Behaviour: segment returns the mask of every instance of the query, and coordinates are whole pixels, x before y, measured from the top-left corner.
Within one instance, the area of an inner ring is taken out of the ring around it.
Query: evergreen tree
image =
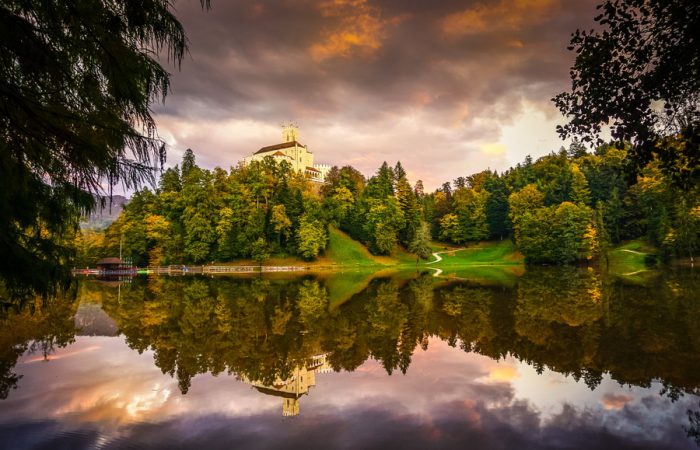
[[[571,200],[576,204],[588,206],[591,201],[591,196],[587,181],[585,176],[576,164],[571,164]]]
[[[403,214],[405,222],[400,231],[399,240],[403,245],[408,246],[413,240],[420,224],[421,218],[421,212],[417,199],[403,171],[403,175],[397,179],[396,186],[396,198]]]
[[[487,199],[485,209],[490,238],[497,238],[502,239],[509,234],[511,226],[508,215],[508,189],[505,181],[502,177],[495,176],[486,181],[484,188],[490,194]]]

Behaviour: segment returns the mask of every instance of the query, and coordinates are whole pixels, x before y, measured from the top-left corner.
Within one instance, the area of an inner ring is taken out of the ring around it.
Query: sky
[[[168,164],[178,164],[185,149],[192,147],[202,168],[235,166],[239,160],[262,147],[281,142],[281,123],[294,122],[300,126],[300,141],[314,153],[316,163],[353,166],[366,175],[372,175],[382,162],[402,162],[412,183],[421,178],[430,190],[448,181],[489,168],[501,171],[522,161],[529,154],[536,158],[564,146],[554,127],[564,121],[550,99],[570,87],[569,71],[575,55],[566,49],[573,30],[592,27],[597,0],[336,0],[324,1],[296,0],[236,1],[212,0],[210,11],[203,11],[198,0],[177,0],[174,11],[188,34],[190,52],[179,70],[172,68],[172,91],[164,103],[153,106],[159,134],[169,145]]]

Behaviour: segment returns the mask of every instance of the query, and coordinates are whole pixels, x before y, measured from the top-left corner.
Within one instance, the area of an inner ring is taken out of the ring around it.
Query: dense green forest
[[[202,263],[249,258],[261,263],[271,255],[294,256],[310,260],[322,255],[328,244],[328,226],[336,226],[363,244],[375,255],[389,255],[398,245],[423,258],[429,257],[431,240],[465,246],[481,240],[512,239],[529,263],[559,263],[602,260],[610,247],[626,240],[641,238],[658,248],[663,258],[693,256],[700,244],[700,190],[697,185],[683,186],[672,182],[657,160],[649,163],[633,178],[626,172],[626,150],[605,144],[589,154],[578,142],[569,147],[534,160],[530,158],[501,174],[487,170],[447,182],[434,192],[426,193],[420,180],[411,185],[400,162],[392,167],[385,162],[369,180],[353,167],[332,168],[323,185],[315,184],[293,171],[288,164],[269,160],[233,167],[229,172],[218,167],[212,171],[198,167],[192,150],[187,151],[181,164],[163,172],[156,190],[138,190],[116,221],[103,231],[85,230],[77,237],[78,265],[92,265],[99,257],[117,254],[122,244],[123,254],[139,265]]]

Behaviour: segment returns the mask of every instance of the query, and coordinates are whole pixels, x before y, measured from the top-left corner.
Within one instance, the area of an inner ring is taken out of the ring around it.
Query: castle
[[[301,144],[298,140],[298,127],[292,123],[283,127],[282,138],[283,142],[279,144],[263,147],[252,155],[243,159],[243,164],[246,165],[253,161],[261,161],[268,156],[273,158],[277,162],[286,161],[291,165],[292,169],[298,172],[306,174],[312,181],[319,182],[323,182],[331,166],[324,164],[314,164],[314,154],[308,150],[307,146]]]

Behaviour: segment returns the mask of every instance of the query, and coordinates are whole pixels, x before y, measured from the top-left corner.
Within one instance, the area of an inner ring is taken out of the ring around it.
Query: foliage
[[[571,119],[566,125],[557,128],[563,138],[573,135],[582,136],[584,141],[590,142],[598,138],[602,126],[609,124],[613,138],[621,144],[631,141],[630,160],[637,169],[641,169],[657,155],[673,181],[685,183],[700,176],[700,113],[698,109],[700,98],[700,52],[695,34],[700,27],[700,7],[695,0],[652,1],[648,0],[605,0],[599,7],[600,13],[595,19],[600,26],[590,30],[578,30],[573,34],[570,47],[577,55],[571,72],[572,84],[571,91],[559,94],[553,100],[562,113]],[[668,145],[667,138],[677,140],[676,145]]]
[[[421,222],[411,242],[408,247],[408,250],[412,253],[416,254],[416,256],[422,259],[428,259],[432,253],[430,245],[430,226],[425,222]]]
[[[76,231],[80,213],[88,212],[96,206],[95,195],[103,194],[102,182],[112,186],[119,182],[129,188],[153,181],[153,169],[165,159],[165,145],[157,136],[150,105],[168,94],[170,76],[155,55],[159,53],[178,66],[187,50],[187,39],[181,25],[172,13],[170,0],[116,2],[100,0],[31,2],[4,0],[0,9],[0,186],[0,254],[4,255],[0,264],[0,272],[10,286],[48,289],[50,282],[59,280],[72,251],[65,239]]]
[[[262,238],[257,238],[253,243],[251,247],[251,257],[258,265],[262,265],[266,259],[270,256],[267,244]]]
[[[314,259],[326,245],[327,241],[327,233],[325,227],[316,219],[304,216],[301,220],[297,233],[298,245],[298,250],[301,256],[306,259]]]
[[[576,143],[569,149],[546,155],[535,161],[530,158],[501,174],[489,170],[455,180],[454,187],[447,183],[429,195],[412,187],[400,162],[392,169],[386,162],[368,181],[352,167],[333,168],[318,193],[305,178],[293,172],[288,164],[269,160],[235,168],[228,172],[218,168],[210,172],[197,166],[193,152],[187,152],[182,165],[163,172],[157,191],[140,190],[102,238],[85,234],[74,241],[82,250],[80,264],[90,264],[88,255],[115,253],[122,242],[125,254],[139,264],[173,264],[253,257],[253,244],[262,239],[268,254],[314,259],[327,251],[329,226],[337,227],[376,255],[402,254],[405,248],[419,257],[429,255],[431,238],[454,244],[472,244],[485,240],[510,236],[529,262],[560,264],[594,260],[622,241],[642,237],[660,248],[662,257],[694,257],[700,249],[700,187],[679,188],[661,168],[658,160],[647,165],[633,182],[625,174],[625,151],[606,145],[589,154]],[[333,258],[352,263],[382,264],[365,253],[343,248]]]
[[[210,171],[198,167],[193,151],[185,153],[181,169],[175,168],[164,172],[157,191],[141,190],[136,193],[117,220],[105,232],[103,254],[115,253],[121,242],[124,254],[140,265],[148,264],[152,265],[193,263],[240,258],[252,258],[258,262],[268,258],[271,253],[286,253],[310,259],[316,256],[325,248],[327,219],[321,213],[320,202],[304,177],[292,172],[287,163],[277,164],[272,160],[231,169],[230,173],[218,168]]]
[[[516,243],[529,262],[565,264],[581,260],[590,260],[597,252],[598,245],[595,229],[595,225],[592,221],[592,211],[588,207],[574,204],[569,202],[564,202],[557,206],[541,207],[525,213],[519,220],[516,226]]]

